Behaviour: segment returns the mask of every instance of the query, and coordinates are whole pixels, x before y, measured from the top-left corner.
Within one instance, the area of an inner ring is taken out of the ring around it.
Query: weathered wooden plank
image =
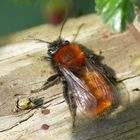
[[[43,43],[39,43],[32,41],[22,40],[29,35],[49,41],[51,41],[57,38],[59,33],[60,27],[54,27],[50,25],[44,25],[31,29],[16,33],[7,37],[1,38],[1,44],[3,44],[0,48],[0,140],[14,140],[18,139],[23,140],[32,140],[30,139],[39,140],[70,140],[68,139],[85,140],[120,139],[124,140],[127,139],[140,139],[140,102],[139,104],[140,96],[140,47],[140,43],[130,31],[121,34],[109,32],[108,28],[104,25],[98,16],[94,15],[89,15],[84,17],[69,20],[66,24],[63,31],[63,37],[72,40],[79,26],[84,23],[85,24],[80,31],[76,41],[82,44],[97,54],[101,53],[104,58],[102,62],[112,69],[116,72],[116,77],[125,84],[130,96],[130,104],[125,108],[119,112],[107,118],[94,120],[88,120],[84,117],[78,117],[77,122],[77,128],[74,133],[72,133],[71,124],[72,121],[68,109],[67,105],[64,101],[62,94],[62,85],[60,84],[54,86],[45,91],[31,95],[30,90],[41,86],[47,77],[54,73],[49,62],[43,61],[39,58],[42,56],[47,54],[47,45]],[[20,112],[16,114],[12,113],[11,110],[14,106],[14,99],[25,97],[43,98],[45,106],[50,110],[50,114],[46,115],[41,113],[41,108]],[[50,126],[48,130],[41,130],[41,124],[47,124]]]

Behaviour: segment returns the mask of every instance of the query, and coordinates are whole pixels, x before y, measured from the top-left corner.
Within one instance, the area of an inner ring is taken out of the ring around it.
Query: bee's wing
[[[117,87],[117,85],[115,86],[106,75],[102,69],[100,68],[102,67],[97,66],[92,63],[87,59],[86,60],[86,66],[88,70],[89,71],[90,71],[94,72],[95,76],[94,75],[94,80],[96,83],[97,87],[101,87],[97,89],[100,90],[100,94],[101,93],[103,98],[106,98],[110,96],[112,97],[112,105],[118,106],[120,103],[121,94]],[[103,80],[105,83],[106,84],[101,84],[102,82]],[[127,93],[128,92],[124,93],[127,94]]]
[[[70,86],[73,93],[74,98],[77,106],[79,107],[82,112],[86,111],[86,109],[92,109],[92,110],[96,109],[97,103],[96,99],[92,93],[91,94],[87,87],[82,80],[81,80],[73,74],[70,70],[66,69],[63,67],[59,69],[61,70],[61,71],[65,77]]]

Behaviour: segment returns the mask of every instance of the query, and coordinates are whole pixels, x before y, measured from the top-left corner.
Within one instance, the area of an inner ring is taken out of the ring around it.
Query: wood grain
[[[47,78],[54,72],[50,66],[50,62],[42,60],[40,57],[47,54],[47,44],[24,40],[28,35],[48,41],[52,41],[57,38],[61,27],[54,27],[51,25],[44,25],[23,31],[1,38],[0,39],[0,116],[0,140],[53,140],[127,140],[140,140],[140,43],[132,33],[133,32],[129,30],[124,33],[114,33],[109,31],[108,27],[104,25],[98,16],[93,14],[82,17],[74,19],[75,18],[69,20],[64,27],[62,37],[71,41],[74,37],[79,26],[84,23],[84,25],[81,29],[76,40],[79,43],[85,46],[96,54],[100,54],[103,58],[102,63],[112,69],[116,76],[117,80],[124,83],[128,91],[130,99],[130,103],[122,109],[110,117],[92,120],[87,120],[87,118],[78,116],[77,121],[77,127],[73,133],[72,130],[72,120],[67,105],[64,100],[62,94],[62,87],[61,82],[44,91],[34,94],[29,93],[31,90],[41,86]],[[29,97],[42,99],[44,107],[47,107],[50,111],[50,113],[46,115],[42,114],[42,107],[16,113],[11,112],[15,105],[15,98]],[[48,130],[42,130],[41,127],[44,124],[50,125]]]

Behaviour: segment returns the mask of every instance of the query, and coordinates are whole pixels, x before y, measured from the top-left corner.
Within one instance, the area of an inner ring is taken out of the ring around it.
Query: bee
[[[56,73],[48,78],[46,82],[38,89],[31,90],[32,93],[38,92],[46,89],[54,83],[55,83],[57,79],[61,79],[61,80],[63,84],[63,94],[65,99],[68,104],[73,120],[73,126],[75,126],[75,119],[77,111],[77,107],[78,108],[87,116],[93,117],[96,116],[100,115],[107,110],[112,106],[115,100],[115,97],[118,91],[117,90],[107,77],[98,66],[95,65],[94,61],[95,60],[90,57],[82,50],[78,44],[73,42],[69,42],[68,40],[64,40],[61,38],[61,34],[65,21],[61,27],[60,34],[58,38],[58,39],[52,42],[47,42],[43,40],[37,39],[33,39],[49,44],[48,49],[48,55],[46,58],[51,61],[51,63]],[[69,92],[69,88],[73,92],[71,93]]]

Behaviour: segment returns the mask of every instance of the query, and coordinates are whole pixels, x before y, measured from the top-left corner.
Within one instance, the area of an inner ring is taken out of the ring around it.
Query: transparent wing
[[[90,110],[94,111],[96,109],[97,103],[96,98],[94,96],[89,90],[84,82],[84,81],[81,80],[73,74],[70,70],[66,69],[63,67],[59,69],[61,70],[61,71],[65,77],[70,86],[73,93],[76,104],[81,111],[82,109],[82,112],[84,112],[88,110]]]
[[[111,97],[112,99],[112,105],[114,106],[118,106],[122,104],[123,104],[121,100],[122,100],[121,97],[122,99],[122,94],[123,94],[123,98],[125,95],[127,99],[125,100],[129,100],[128,98],[128,94],[127,96],[128,92],[127,91],[123,89],[124,90],[123,93],[120,92],[122,92],[122,85],[121,85],[121,89],[118,89],[118,85],[120,87],[120,85],[117,84],[117,85],[114,85],[109,79],[103,71],[95,65],[94,65],[88,60],[86,60],[86,66],[88,71],[92,71],[94,74],[94,80],[96,83],[97,88],[98,86],[98,90],[100,90],[100,94],[103,94],[101,95],[104,99],[105,98]],[[123,88],[125,88],[124,86]]]

